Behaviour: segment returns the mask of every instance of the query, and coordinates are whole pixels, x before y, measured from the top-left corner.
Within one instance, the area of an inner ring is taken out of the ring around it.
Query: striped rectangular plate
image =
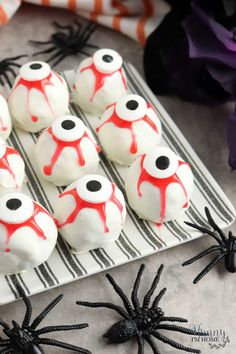
[[[148,88],[146,84],[131,64],[126,64],[125,68],[129,81],[129,90],[143,96],[154,106],[159,115],[163,125],[163,145],[167,145],[192,165],[195,181],[195,188],[190,208],[180,220],[167,223],[159,230],[156,226],[137,218],[134,212],[127,206],[128,213],[124,228],[118,241],[103,248],[78,256],[72,254],[67,244],[59,237],[56,248],[48,261],[37,268],[12,276],[0,276],[0,305],[13,301],[17,298],[16,282],[20,283],[29,295],[41,292],[46,290],[93,274],[131,261],[186,242],[201,236],[201,234],[186,226],[183,221],[186,220],[203,224],[206,222],[203,213],[205,205],[209,207],[217,223],[223,228],[230,225],[234,221],[235,213],[234,208],[219,186],[203,164],[162,106]],[[19,150],[25,161],[28,180],[24,191],[42,204],[51,212],[56,195],[62,190],[42,180],[36,174],[32,157],[32,152],[37,139],[35,134],[29,134],[19,130],[14,130],[8,142]],[[124,178],[127,171],[127,167],[119,167],[110,162],[102,154],[99,172],[115,182],[123,192],[124,190]],[[87,125],[92,129],[96,126],[98,118],[88,116],[75,105],[71,104],[71,113],[82,118]],[[71,90],[74,75],[73,71],[63,73]],[[4,86],[4,90],[10,89]]]

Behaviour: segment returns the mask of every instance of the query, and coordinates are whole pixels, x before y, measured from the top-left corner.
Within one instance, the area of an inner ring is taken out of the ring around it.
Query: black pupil
[[[164,170],[168,168],[170,164],[170,161],[168,157],[164,156],[161,156],[157,158],[156,161],[156,167],[161,170]]]
[[[102,187],[101,183],[100,182],[95,180],[92,180],[88,182],[86,186],[88,190],[92,192],[96,192],[100,190]]]
[[[103,58],[103,61],[107,63],[111,63],[113,61],[113,57],[110,55],[103,55],[102,60]]]
[[[16,210],[21,207],[22,203],[19,199],[15,198],[11,198],[13,199],[9,199],[6,203],[7,208],[11,210]]]
[[[75,122],[71,120],[66,120],[61,123],[62,128],[66,130],[70,130],[74,128],[75,126]]]
[[[139,105],[137,101],[133,100],[131,100],[127,102],[126,105],[127,109],[131,110],[135,110],[137,109]]]
[[[41,69],[42,67],[43,66],[39,63],[35,63],[30,65],[30,69],[35,70]]]

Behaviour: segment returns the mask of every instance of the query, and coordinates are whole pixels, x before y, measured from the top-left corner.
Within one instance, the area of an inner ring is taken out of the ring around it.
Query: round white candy
[[[10,115],[7,103],[4,97],[0,94],[0,137],[4,139],[4,140],[8,139],[12,129],[12,124]]]
[[[156,147],[153,151],[136,159],[130,167],[126,180],[125,187],[129,203],[132,209],[134,209],[141,218],[160,224],[164,222],[176,219],[189,207],[189,201],[191,197],[193,188],[193,176],[189,164],[186,163],[167,147]]]
[[[83,175],[96,172],[99,162],[98,147],[94,138],[90,131],[78,117],[72,116],[64,116],[59,118],[58,118],[53,122],[52,127],[44,131],[40,136],[36,144],[34,157],[39,171],[43,178],[52,183],[58,186],[68,185]]]
[[[87,175],[72,184],[60,195],[58,200],[55,204],[55,212],[54,216],[58,223],[60,233],[72,248],[73,253],[84,253],[97,248],[102,247],[108,243],[113,242],[118,238],[123,227],[126,214],[126,210],[124,198],[121,191],[107,179],[99,175]]]
[[[160,143],[162,132],[161,122],[154,110],[141,96],[133,94],[129,94],[122,97],[117,103],[106,110],[102,116],[100,124],[97,130],[99,139],[103,149],[110,160],[125,165],[129,165],[140,155],[150,151]]]
[[[109,49],[99,49],[93,56],[82,61],[77,71],[75,82],[74,100],[82,109],[96,115],[103,113],[107,106],[114,103],[127,92],[127,87],[126,76],[122,67],[123,59],[116,51]]]
[[[23,160],[19,153],[13,148],[9,146],[0,138],[0,195],[3,195],[7,193],[18,191],[20,190],[23,184],[25,176],[25,165]]]
[[[39,265],[47,260],[52,252],[55,246],[57,238],[57,229],[53,219],[43,207],[24,194],[18,193],[10,193],[0,198],[0,274],[7,275],[14,274]]]
[[[69,98],[69,92],[65,80],[58,74],[50,69],[50,67],[46,62],[34,61],[21,66],[19,75],[16,79],[12,89],[9,95],[9,108],[12,116],[17,126],[26,131],[31,132],[37,132],[44,128],[48,127],[56,117],[64,115],[68,112]]]

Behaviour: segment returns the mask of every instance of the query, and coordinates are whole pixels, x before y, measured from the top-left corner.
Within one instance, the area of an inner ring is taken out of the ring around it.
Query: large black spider
[[[195,284],[199,282],[221,259],[225,258],[225,266],[226,270],[232,273],[236,273],[236,237],[232,235],[232,231],[229,231],[228,238],[215,222],[212,217],[208,208],[206,206],[205,212],[207,219],[210,225],[214,231],[212,231],[201,226],[187,222],[184,222],[188,225],[202,232],[211,236],[216,240],[218,244],[210,247],[182,264],[184,266],[189,265],[207,255],[212,252],[216,252],[217,254],[213,259],[198,275],[193,282]]]
[[[19,68],[22,66],[15,62],[15,61],[28,56],[26,55],[22,55],[20,56],[6,58],[0,61],[0,83],[3,87],[6,82],[9,86],[12,86],[12,83],[10,79],[8,74],[10,73],[13,76],[14,80],[17,75],[14,69],[12,68],[15,67]]]
[[[89,22],[88,24],[83,27],[76,19],[72,25],[62,25],[55,22],[54,25],[59,31],[52,34],[48,41],[40,41],[30,40],[29,43],[35,45],[43,46],[48,45],[48,49],[34,53],[33,56],[41,54],[53,53],[47,60],[47,62],[51,62],[53,66],[56,66],[59,62],[63,61],[66,57],[70,55],[74,55],[80,53],[86,56],[90,56],[90,54],[83,50],[85,47],[92,48],[98,48],[97,46],[87,42],[95,30],[96,26],[93,22]]]
[[[138,348],[138,354],[144,354],[144,341],[146,340],[149,344],[154,354],[160,354],[158,347],[153,338],[153,337],[177,349],[192,353],[201,353],[200,350],[190,348],[178,343],[162,334],[159,330],[165,330],[179,332],[191,335],[198,336],[207,335],[207,333],[199,332],[173,324],[166,324],[162,322],[189,322],[186,319],[178,317],[166,317],[159,305],[159,303],[167,289],[163,288],[156,297],[153,302],[151,308],[149,305],[153,294],[159,282],[164,266],[161,265],[154,279],[150,289],[145,296],[141,306],[138,299],[138,290],[145,265],[142,264],[140,268],[134,284],[131,296],[132,304],[122,290],[117,284],[111,275],[107,274],[106,277],[122,300],[124,305],[125,309],[115,304],[104,302],[92,302],[78,301],[77,304],[87,307],[96,308],[108,308],[113,310],[123,317],[123,319],[115,323],[107,332],[104,336],[107,340],[107,344],[124,343],[134,338],[137,338]]]
[[[22,296],[26,308],[26,312],[22,323],[20,326],[16,321],[12,321],[13,327],[9,325],[0,319],[0,324],[3,328],[3,331],[7,338],[7,339],[0,338],[0,348],[3,347],[5,348],[0,350],[0,354],[43,354],[45,353],[40,344],[51,346],[54,346],[62,348],[82,354],[91,354],[91,352],[85,349],[53,339],[47,338],[41,338],[40,335],[57,331],[64,331],[77,330],[88,327],[87,323],[71,325],[48,326],[40,329],[36,329],[42,321],[48,314],[62,299],[63,295],[60,295],[53,300],[34,320],[30,325],[32,310],[32,306],[30,301],[21,287],[18,287],[19,294]]]

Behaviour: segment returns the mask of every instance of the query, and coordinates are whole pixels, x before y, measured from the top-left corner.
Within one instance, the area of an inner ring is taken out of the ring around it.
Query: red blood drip
[[[17,88],[18,87],[21,85],[23,85],[27,90],[27,108],[28,112],[30,112],[29,105],[29,95],[31,90],[34,89],[38,91],[42,94],[46,101],[53,115],[54,113],[46,93],[45,88],[48,85],[53,86],[53,83],[51,82],[52,74],[51,72],[45,79],[34,81],[27,81],[22,78],[20,78],[16,85],[11,92],[9,98]],[[31,115],[31,119],[33,122],[37,122],[38,121],[38,117]]]
[[[8,129],[7,128],[6,125],[5,127],[2,119],[0,116],[0,130],[4,132]]]
[[[134,121],[126,121],[119,117],[114,109],[112,116],[109,118],[99,126],[96,130],[98,132],[102,127],[108,123],[112,123],[119,128],[123,129],[127,129],[130,130],[132,141],[130,148],[130,153],[132,154],[136,154],[137,152],[137,145],[136,136],[134,132],[133,125],[135,123],[140,121],[144,121],[149,125],[150,125],[152,129],[158,133],[158,131],[157,127],[153,121],[146,115]],[[148,108],[151,108],[150,104],[149,106],[148,104]]]
[[[95,84],[94,91],[90,100],[91,101],[93,100],[96,94],[103,86],[106,78],[111,76],[117,72],[120,72],[121,78],[124,86],[127,91],[127,84],[123,74],[122,67],[119,69],[111,73],[103,73],[97,70],[97,69],[94,63],[92,63],[92,64],[88,66],[81,69],[80,71],[81,73],[85,71],[91,69],[95,77]]]
[[[150,175],[144,168],[143,164],[145,156],[144,154],[141,158],[140,167],[141,165],[141,171],[138,182],[137,186],[138,192],[139,197],[142,197],[142,193],[140,189],[143,182],[147,182],[159,189],[160,193],[160,222],[156,224],[159,228],[162,225],[165,219],[166,215],[166,191],[168,186],[173,183],[177,183],[182,187],[186,200],[185,205],[184,203],[183,208],[186,208],[188,205],[188,197],[187,192],[182,182],[176,173],[171,176],[167,178],[157,178]],[[179,161],[179,166],[184,165],[184,164],[188,165],[188,163],[181,161]]]
[[[115,194],[115,186],[116,185],[112,184],[112,192],[111,196],[107,201],[100,203],[96,203],[88,202],[80,198],[77,193],[76,189],[71,190],[63,193],[59,196],[60,198],[66,195],[72,195],[74,198],[76,203],[76,207],[68,217],[65,222],[61,224],[57,224],[59,228],[64,226],[67,224],[73,223],[80,212],[82,210],[86,208],[91,209],[95,209],[98,213],[103,223],[105,233],[109,233],[109,229],[107,225],[106,216],[106,210],[105,210],[107,202],[113,202],[118,208],[121,214],[121,219],[122,217],[123,207],[122,205],[116,197]]]
[[[0,159],[0,169],[4,169],[8,171],[13,178],[14,179],[16,188],[18,188],[18,186],[16,182],[16,177],[9,164],[8,160],[8,156],[11,155],[16,155],[20,156],[20,154],[14,149],[8,146],[6,146],[6,150],[4,154]]]
[[[59,139],[52,133],[52,129],[48,128],[47,130],[51,135],[53,139],[56,143],[57,145],[56,149],[51,159],[51,161],[49,165],[44,166],[43,172],[44,170],[45,175],[50,176],[52,173],[53,168],[61,154],[64,149],[69,147],[74,149],[76,151],[78,159],[78,163],[81,167],[85,165],[85,161],[80,144],[84,138],[86,138],[90,140],[95,146],[98,152],[100,152],[101,148],[90,138],[86,131],[84,133],[82,137],[81,138],[74,141],[68,142],[63,141]]]
[[[46,240],[46,237],[43,231],[36,222],[35,220],[35,216],[39,214],[41,212],[48,213],[42,207],[34,203],[34,211],[31,217],[25,221],[21,223],[17,224],[10,224],[1,220],[0,219],[0,224],[1,224],[6,228],[7,238],[6,243],[5,241],[6,246],[8,245],[11,239],[13,234],[20,228],[27,227],[31,228],[37,235],[39,237],[44,240]],[[10,248],[6,247],[4,252],[10,252]]]

